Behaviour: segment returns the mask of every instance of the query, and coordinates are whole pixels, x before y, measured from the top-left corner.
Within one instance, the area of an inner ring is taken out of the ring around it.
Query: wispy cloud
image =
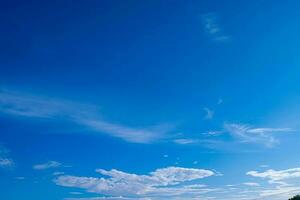
[[[246,173],[247,175],[267,180],[270,185],[270,187],[262,187],[260,190],[256,191],[261,198],[259,199],[266,199],[264,198],[270,199],[272,196],[272,199],[287,199],[296,194],[300,191],[299,181],[300,175],[300,168],[292,168],[283,170],[278,170],[270,169],[262,172],[254,171],[250,171]]]
[[[222,134],[225,132],[223,131],[209,131],[201,133],[203,135],[213,136],[217,136]]]
[[[0,167],[4,168],[11,167],[15,164],[14,163],[12,159],[6,158],[0,158]]]
[[[65,174],[65,172],[55,171],[57,172],[53,172],[52,174],[53,176],[57,176]]]
[[[245,174],[255,177],[257,177],[269,180],[270,183],[279,183],[278,181],[286,180],[287,179],[300,178],[300,168],[290,168],[292,169],[280,170],[276,170],[270,169],[266,171],[262,172],[254,171],[250,171]]]
[[[206,112],[205,119],[211,120],[209,119],[212,119],[214,116],[214,111],[210,109],[205,107],[205,108],[202,109]]]
[[[120,196],[121,197],[95,197],[79,198],[66,198],[63,200],[152,200],[148,198],[128,198]]]
[[[9,156],[9,150],[6,148],[0,145],[0,168],[10,168],[14,167],[15,163],[14,162]]]
[[[270,165],[263,164],[258,167],[264,168],[268,168],[269,166]]]
[[[176,139],[175,138],[174,143],[183,145],[188,144],[192,144],[197,143],[200,141],[195,139],[189,139],[183,138],[181,139]]]
[[[171,126],[167,125],[159,125],[142,128],[134,128],[124,125],[103,120],[100,116],[99,110],[96,106],[92,105],[74,103],[74,102],[30,95],[19,93],[12,91],[0,91],[0,112],[16,116],[35,118],[46,118],[50,120],[59,119],[64,119],[89,128],[90,130],[122,139],[129,142],[140,143],[149,143],[164,138],[166,133],[170,131]]]
[[[23,180],[27,178],[20,176],[14,178],[18,180]]]
[[[83,194],[84,193],[78,192],[70,192],[70,194],[77,195]]]
[[[47,161],[49,162],[34,165],[33,168],[33,169],[38,170],[44,170],[52,168],[57,168],[63,165],[59,162],[55,161]]]
[[[97,169],[96,171],[105,177],[98,178],[92,177],[83,177],[64,175],[57,178],[53,181],[58,185],[68,187],[73,187],[87,190],[88,192],[115,197],[121,196],[125,198],[136,198],[165,197],[163,198],[172,197],[186,197],[195,196],[213,191],[215,191],[200,184],[192,184],[188,182],[199,180],[216,174],[211,170],[190,168],[170,167],[166,168],[162,168],[145,175],[132,174],[113,169],[114,170],[109,170]]]
[[[244,185],[249,186],[260,186],[260,184],[259,183],[251,182],[247,182],[243,183]]]
[[[272,199],[288,199],[292,196],[298,194],[299,194],[300,188],[299,186],[277,186],[274,188],[261,190],[259,193],[260,197],[265,198],[263,197],[267,197],[269,200],[272,196]]]
[[[210,13],[209,13],[202,15],[202,21],[204,29],[207,34],[211,36],[214,41],[224,42],[230,40],[230,37],[224,33],[220,25],[219,24],[218,17],[217,13],[213,12],[212,12]]]
[[[210,131],[200,133],[198,138],[192,137],[194,138],[185,137],[174,139],[173,142],[177,144],[185,145],[194,144],[198,144],[204,147],[213,149],[232,150],[232,145],[237,145],[240,143],[254,143],[266,146],[267,148],[273,147],[280,142],[274,135],[276,133],[285,133],[295,131],[290,128],[272,128],[266,127],[258,128],[254,128],[248,125],[242,124],[228,123],[224,123],[222,130]],[[224,134],[231,135],[231,138],[224,140]]]
[[[249,142],[260,143],[266,145],[267,147],[271,147],[280,142],[273,136],[273,133],[280,132],[289,132],[293,131],[292,129],[288,128],[253,128],[248,125],[240,124],[229,123],[225,123],[224,125],[224,129],[229,133],[234,136],[239,138],[240,139],[244,142]]]

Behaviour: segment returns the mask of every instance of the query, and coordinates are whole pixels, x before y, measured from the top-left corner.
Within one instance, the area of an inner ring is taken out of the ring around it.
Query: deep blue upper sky
[[[171,200],[208,200],[216,198],[232,200],[273,199],[283,200],[300,191],[299,129],[300,105],[300,62],[299,58],[300,46],[300,2],[295,0],[282,1],[276,0],[264,0],[246,1],[232,0],[196,1],[192,0],[158,1],[115,0],[111,1],[1,1],[0,9],[0,199],[9,200],[31,199],[37,200],[163,200],[167,198]]]

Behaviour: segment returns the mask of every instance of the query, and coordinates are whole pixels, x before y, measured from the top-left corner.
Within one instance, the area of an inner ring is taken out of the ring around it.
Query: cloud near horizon
[[[71,187],[84,189],[89,192],[116,197],[120,196],[127,197],[141,198],[154,197],[170,197],[186,195],[193,196],[209,192],[214,190],[195,183],[190,183],[190,181],[195,181],[215,175],[214,171],[203,169],[172,167],[168,167],[155,170],[147,175],[142,175],[132,174],[113,169],[111,170],[97,169],[96,172],[100,173],[103,177],[82,177],[66,175],[60,176],[53,180],[58,185],[66,187]]]
[[[292,169],[280,170],[276,170],[270,169],[266,171],[262,172],[254,171],[250,171],[245,174],[255,177],[263,178],[264,179],[268,179],[270,183],[278,183],[278,181],[279,181],[296,178],[300,178],[300,168],[290,168]]]

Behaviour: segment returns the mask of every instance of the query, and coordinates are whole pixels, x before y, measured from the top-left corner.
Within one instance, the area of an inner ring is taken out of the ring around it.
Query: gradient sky
[[[299,131],[300,127],[300,39],[300,2],[296,0],[256,0],[250,1],[230,0],[226,1],[218,0],[197,1],[193,0],[151,0],[73,1],[69,0],[51,1],[12,1],[1,1],[0,54],[0,199],[7,200],[166,200],[211,200],[215,199],[236,200],[272,199],[284,200],[300,191]]]

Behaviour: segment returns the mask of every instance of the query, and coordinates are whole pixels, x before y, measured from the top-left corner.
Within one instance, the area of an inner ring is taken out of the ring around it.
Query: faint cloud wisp
[[[82,126],[87,127],[93,131],[98,132],[122,139],[128,142],[139,143],[150,143],[163,138],[166,133],[170,131],[172,127],[168,125],[158,125],[145,128],[134,128],[119,124],[103,120],[101,117],[97,107],[92,105],[80,104],[72,102],[37,96],[24,94],[12,91],[0,91],[0,112],[15,116],[18,116],[34,118],[45,118],[50,120],[61,119],[67,120]]]
[[[214,41],[223,42],[229,41],[230,39],[230,37],[224,34],[220,26],[218,21],[218,17],[217,13],[213,12],[205,14],[203,14],[201,18],[202,20],[203,26],[206,33],[211,36]]]
[[[226,131],[230,134],[240,139],[244,142],[260,143],[263,144],[268,147],[272,147],[280,142],[277,140],[273,135],[273,133],[278,132],[289,132],[293,131],[292,129],[288,128],[252,128],[248,125],[231,123],[225,123],[224,126],[225,131]]]

